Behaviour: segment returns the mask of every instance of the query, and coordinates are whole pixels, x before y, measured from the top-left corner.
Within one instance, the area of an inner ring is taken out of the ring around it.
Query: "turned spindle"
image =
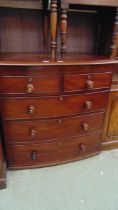
[[[61,19],[60,24],[61,38],[61,55],[62,59],[64,59],[66,50],[66,46],[67,34],[67,9],[61,9]]]
[[[51,24],[50,22],[51,34],[51,59],[54,60],[55,60],[56,56],[57,42],[57,0],[51,0],[51,9],[50,20]]]
[[[43,7],[43,40],[44,52],[44,56],[46,60],[48,56],[48,40],[49,28],[48,13],[48,4],[49,0],[44,0],[46,1],[42,1]]]

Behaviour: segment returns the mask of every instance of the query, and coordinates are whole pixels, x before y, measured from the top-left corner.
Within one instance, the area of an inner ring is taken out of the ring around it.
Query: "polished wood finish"
[[[48,59],[48,45],[49,43],[48,44],[49,40],[48,34],[49,32],[49,26],[48,28],[49,23],[48,18],[49,18],[48,11],[48,6],[49,0],[44,0],[46,1],[42,1],[43,7],[43,35],[44,49],[44,55],[45,59]]]
[[[106,92],[94,93],[90,94],[78,95],[69,96],[63,95],[59,97],[57,96],[53,97],[33,98],[7,98],[3,99],[2,104],[2,112],[4,119],[33,119],[40,118],[57,117],[64,116],[81,114],[86,113],[90,113],[96,111],[100,111],[105,109],[108,101],[108,91],[104,91]],[[91,102],[91,107],[87,104],[90,104]]]
[[[58,75],[53,76],[53,75],[48,76],[44,75],[45,76],[21,76],[23,77],[17,76],[16,77],[10,76],[6,76],[0,77],[0,90],[2,94],[34,94],[38,93],[39,94],[44,93],[42,94],[48,93],[58,93],[60,90],[60,79]]]
[[[112,75],[111,72],[107,72],[109,73],[97,74],[87,74],[65,75],[64,82],[64,90],[67,92],[69,92],[81,90],[91,90],[103,88],[108,88],[110,86],[111,80]]]
[[[104,129],[103,137],[102,150],[112,149],[114,148],[118,148],[118,128],[117,124],[118,108],[118,94],[117,90],[112,90],[110,94],[108,106],[108,109],[107,109],[105,122]]]
[[[112,145],[117,143],[113,136],[118,134],[116,125],[117,121],[117,96],[114,101],[109,96],[113,72],[117,72],[118,67],[117,32],[117,17],[116,13],[118,4],[115,0],[96,0],[93,2],[89,0],[65,0],[61,1],[55,0],[47,1],[42,1],[42,10],[15,8],[0,8],[0,38],[1,42],[0,49],[0,92],[1,106],[0,121],[3,145],[5,156],[8,164],[8,168],[23,168],[52,165],[56,164],[69,162],[98,154],[102,148],[108,141],[108,135],[113,138],[108,143]]]
[[[13,145],[9,146],[9,152],[8,150],[9,158],[8,156],[9,162],[9,166],[12,166],[12,168],[16,168],[19,167],[36,165],[40,166],[44,166],[48,164],[56,164],[61,162],[65,163],[68,159],[70,161],[80,159],[83,157],[88,156],[94,153],[94,154],[99,152],[100,144],[100,134],[94,134],[96,135],[89,136],[86,138],[85,136],[81,137],[75,137],[63,139],[59,141],[54,141],[50,143],[41,143],[35,144],[33,143],[29,144]],[[84,147],[85,149],[82,148]]]
[[[93,114],[80,116],[73,117],[69,117],[65,118],[63,117],[55,119],[42,120],[32,121],[5,121],[4,126],[5,133],[8,140],[8,143],[12,143],[36,141],[52,141],[52,139],[64,138],[67,137],[79,135],[87,135],[90,133],[100,132],[102,130],[103,126],[104,116],[104,112],[100,112],[100,113]]]
[[[4,8],[0,8],[0,15],[1,13],[0,19],[0,23],[1,33],[0,37],[1,41],[0,52],[3,53],[39,53],[37,54],[42,53],[44,52],[43,43],[43,30],[42,26],[43,21],[42,12],[41,10],[34,10],[16,9]]]
[[[61,56],[63,60],[64,58],[64,57],[66,49],[66,43],[67,29],[67,9],[62,8],[61,11],[61,17],[60,24],[61,38]]]
[[[101,0],[95,0],[94,2],[90,0],[78,0],[80,1],[76,0],[64,0],[65,2],[75,4],[91,5],[95,5],[106,6],[118,6],[118,4],[117,0],[103,0],[105,1]]]
[[[50,28],[51,32],[51,59],[54,60],[55,60],[56,56],[57,43],[56,39],[57,33],[57,0],[51,0],[51,10],[50,21],[51,21],[50,25],[51,29]]]
[[[31,1],[27,0],[21,0],[23,1],[19,0],[3,0],[1,1],[0,2],[0,7],[14,8],[18,8],[16,9],[20,8],[25,9],[23,8],[28,9],[38,9],[36,10],[42,9],[42,1],[40,0],[32,0],[34,1],[30,0]]]
[[[106,1],[103,2],[97,1],[91,3],[84,1],[80,1],[66,0],[62,4],[62,11],[64,11],[68,10],[72,11],[72,16],[70,11],[70,15],[65,19],[69,21],[65,21],[66,27],[67,29],[67,24],[69,28],[65,31],[70,31],[69,42],[70,46],[67,46],[68,50],[72,52],[72,51],[80,53],[99,54],[103,55],[106,54],[110,56],[112,58],[116,58],[117,56],[117,51],[118,47],[117,40],[117,20],[116,7],[109,7],[112,2]],[[65,44],[67,41],[65,37],[64,42]],[[63,18],[60,24],[62,25],[63,21]],[[118,6],[118,3],[114,2],[117,4],[114,6]],[[114,21],[115,15],[116,17],[116,21]],[[61,27],[63,31],[63,29],[65,27]],[[103,5],[107,7],[102,7]],[[112,41],[113,43],[111,47],[111,45]],[[66,9],[65,7],[66,4]],[[78,22],[76,21],[79,20]],[[72,34],[73,31],[73,36]],[[77,40],[79,41],[74,41]]]
[[[118,120],[117,122],[118,118],[118,115],[117,117],[118,111],[118,97],[115,93],[115,95],[112,99],[112,103],[111,110],[110,119],[108,129],[108,136],[117,136],[118,134],[118,129],[117,124],[118,126]]]

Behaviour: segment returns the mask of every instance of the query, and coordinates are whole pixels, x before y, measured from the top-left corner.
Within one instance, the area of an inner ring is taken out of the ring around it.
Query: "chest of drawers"
[[[5,144],[8,166],[10,168],[22,168],[42,166],[68,162],[91,156],[100,152],[101,140],[105,114],[108,100],[109,92],[112,76],[112,65],[93,65],[77,65],[71,66],[66,65],[34,66],[12,66],[1,68],[0,84],[1,98],[1,107],[2,124],[4,132]]]

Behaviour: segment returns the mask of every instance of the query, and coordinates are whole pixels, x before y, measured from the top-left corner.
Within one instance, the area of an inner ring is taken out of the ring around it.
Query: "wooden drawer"
[[[79,135],[85,135],[89,133],[101,131],[103,126],[104,118],[104,112],[100,112],[102,113],[91,114],[77,117],[71,117],[59,119],[42,120],[28,121],[5,121],[5,129],[4,129],[8,143],[20,142],[41,141],[50,141],[53,139],[61,138]]]
[[[16,145],[9,145],[8,154],[9,165],[10,167],[17,166],[31,166],[40,165],[42,166],[48,164],[54,164],[61,162],[65,162],[77,159],[88,156],[95,153],[99,152],[100,148],[100,144],[101,134],[96,134],[98,135],[94,135],[86,137],[84,136],[80,138],[81,137],[75,137],[66,139],[62,141],[56,141],[49,143],[28,144]]]
[[[60,86],[60,79],[58,75],[56,76],[57,75],[51,76],[53,75],[49,76],[43,75],[45,76],[25,77],[17,77],[19,76],[14,77],[8,76],[0,77],[0,90],[2,94],[7,94],[5,93],[12,94],[25,94],[42,93],[50,93],[59,92]]]
[[[83,90],[91,90],[103,88],[109,88],[111,84],[112,74],[111,72],[107,72],[109,73],[105,73],[89,74],[81,74],[69,75],[65,75],[64,78],[64,90],[65,92],[69,92]]]
[[[4,98],[2,102],[2,113],[4,118],[7,119],[27,119],[40,118],[55,117],[73,115],[81,113],[81,114],[101,110],[106,108],[108,97],[108,92],[107,91],[103,92],[94,93],[79,95],[67,96],[65,95],[58,97],[57,96],[53,97],[31,98],[33,97],[23,98],[20,97],[16,98]]]

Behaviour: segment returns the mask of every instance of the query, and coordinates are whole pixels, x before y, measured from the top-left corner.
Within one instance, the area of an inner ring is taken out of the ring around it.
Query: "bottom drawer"
[[[79,159],[83,157],[91,155],[100,151],[100,144],[101,134],[96,134],[85,137],[86,136],[80,137],[75,137],[71,138],[63,139],[63,141],[56,141],[49,143],[39,143],[35,144],[31,143],[32,144],[12,145],[8,145],[8,157],[9,167],[14,167],[31,166],[35,166],[37,165],[42,166],[54,164]]]

